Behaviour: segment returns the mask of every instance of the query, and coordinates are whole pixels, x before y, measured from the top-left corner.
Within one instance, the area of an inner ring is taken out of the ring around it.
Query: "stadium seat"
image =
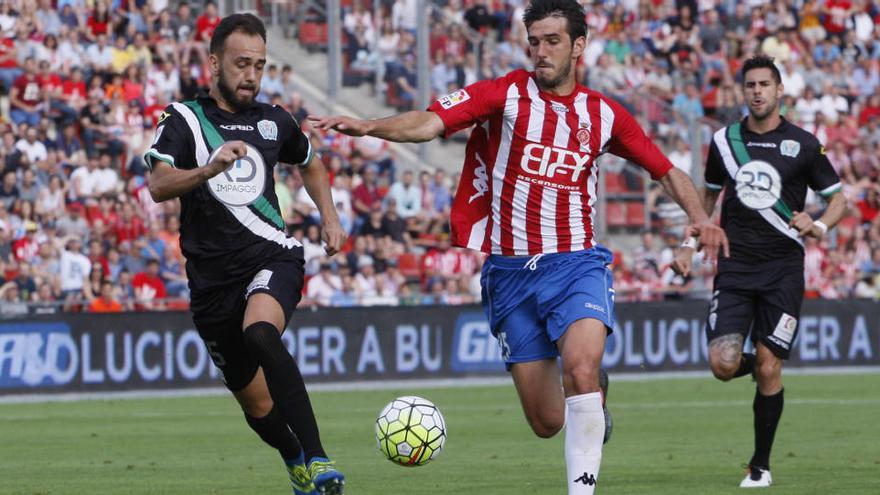
[[[631,201],[626,203],[626,214],[625,225],[633,227],[641,227],[645,226],[645,204],[640,200],[638,201]]]
[[[613,194],[622,193],[626,192],[626,186],[624,179],[620,173],[612,172],[608,171],[605,175],[605,192],[608,194]]]
[[[405,276],[408,281],[419,281],[422,273],[420,266],[421,262],[418,255],[411,253],[402,253],[398,258],[398,266],[401,274]]]
[[[627,223],[625,205],[622,201],[609,201],[606,205],[606,222],[609,227],[618,227],[625,226]]]
[[[299,31],[299,40],[302,46],[310,52],[326,49],[328,40],[328,28],[326,22],[317,22],[307,21],[300,24]]]

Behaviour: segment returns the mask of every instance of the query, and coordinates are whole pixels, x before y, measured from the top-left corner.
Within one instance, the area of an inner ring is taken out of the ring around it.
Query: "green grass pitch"
[[[283,494],[290,493],[280,459],[247,428],[231,396],[155,399],[134,399],[31,404],[0,404],[0,494],[43,495]],[[565,494],[561,435],[546,441],[533,436],[526,425],[512,386],[467,388],[418,388],[355,392],[318,392],[312,394],[325,445],[347,476],[349,495],[409,494]],[[747,378],[724,384],[706,378],[615,382],[612,374],[609,405],[616,421],[613,438],[605,449],[598,494],[735,494],[752,449],[751,408],[754,386]],[[774,484],[768,494],[880,494],[880,374],[786,376],[786,404],[771,462]],[[444,414],[450,431],[445,450],[436,461],[421,468],[404,468],[388,462],[378,453],[373,435],[374,416],[393,397],[409,394],[421,395],[435,402]]]

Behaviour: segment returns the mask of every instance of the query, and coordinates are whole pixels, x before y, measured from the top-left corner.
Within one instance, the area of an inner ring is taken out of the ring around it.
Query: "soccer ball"
[[[382,410],[376,421],[375,432],[379,450],[388,460],[403,466],[422,466],[439,455],[443,448],[447,432],[444,418],[438,408],[431,402],[423,398],[414,396],[404,396],[393,400]]]

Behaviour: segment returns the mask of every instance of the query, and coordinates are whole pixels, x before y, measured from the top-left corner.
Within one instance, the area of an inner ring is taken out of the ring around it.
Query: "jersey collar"
[[[763,134],[758,134],[750,130],[747,125],[748,116],[744,117],[741,122],[741,131],[743,134],[760,135],[766,136],[767,135],[779,132],[780,133],[784,133],[787,131],[789,124],[785,117],[780,115],[780,124],[775,128]]]

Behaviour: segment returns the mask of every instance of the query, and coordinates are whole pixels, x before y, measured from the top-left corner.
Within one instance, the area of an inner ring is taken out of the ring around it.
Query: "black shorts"
[[[278,301],[284,311],[285,327],[301,297],[304,280],[304,264],[302,259],[296,258],[267,261],[250,277],[227,285],[204,290],[191,287],[191,309],[195,326],[205,343],[215,365],[222,371],[226,387],[232,391],[240,390],[250,383],[259,368],[256,358],[247,352],[243,337],[243,321],[248,298],[253,294],[266,293]]]
[[[713,296],[705,329],[708,342],[725,335],[739,334],[746,338],[750,334],[753,343],[761,342],[781,359],[787,359],[797,334],[799,316],[804,293],[803,264],[771,262],[751,266],[742,270],[724,269],[715,276]]]

